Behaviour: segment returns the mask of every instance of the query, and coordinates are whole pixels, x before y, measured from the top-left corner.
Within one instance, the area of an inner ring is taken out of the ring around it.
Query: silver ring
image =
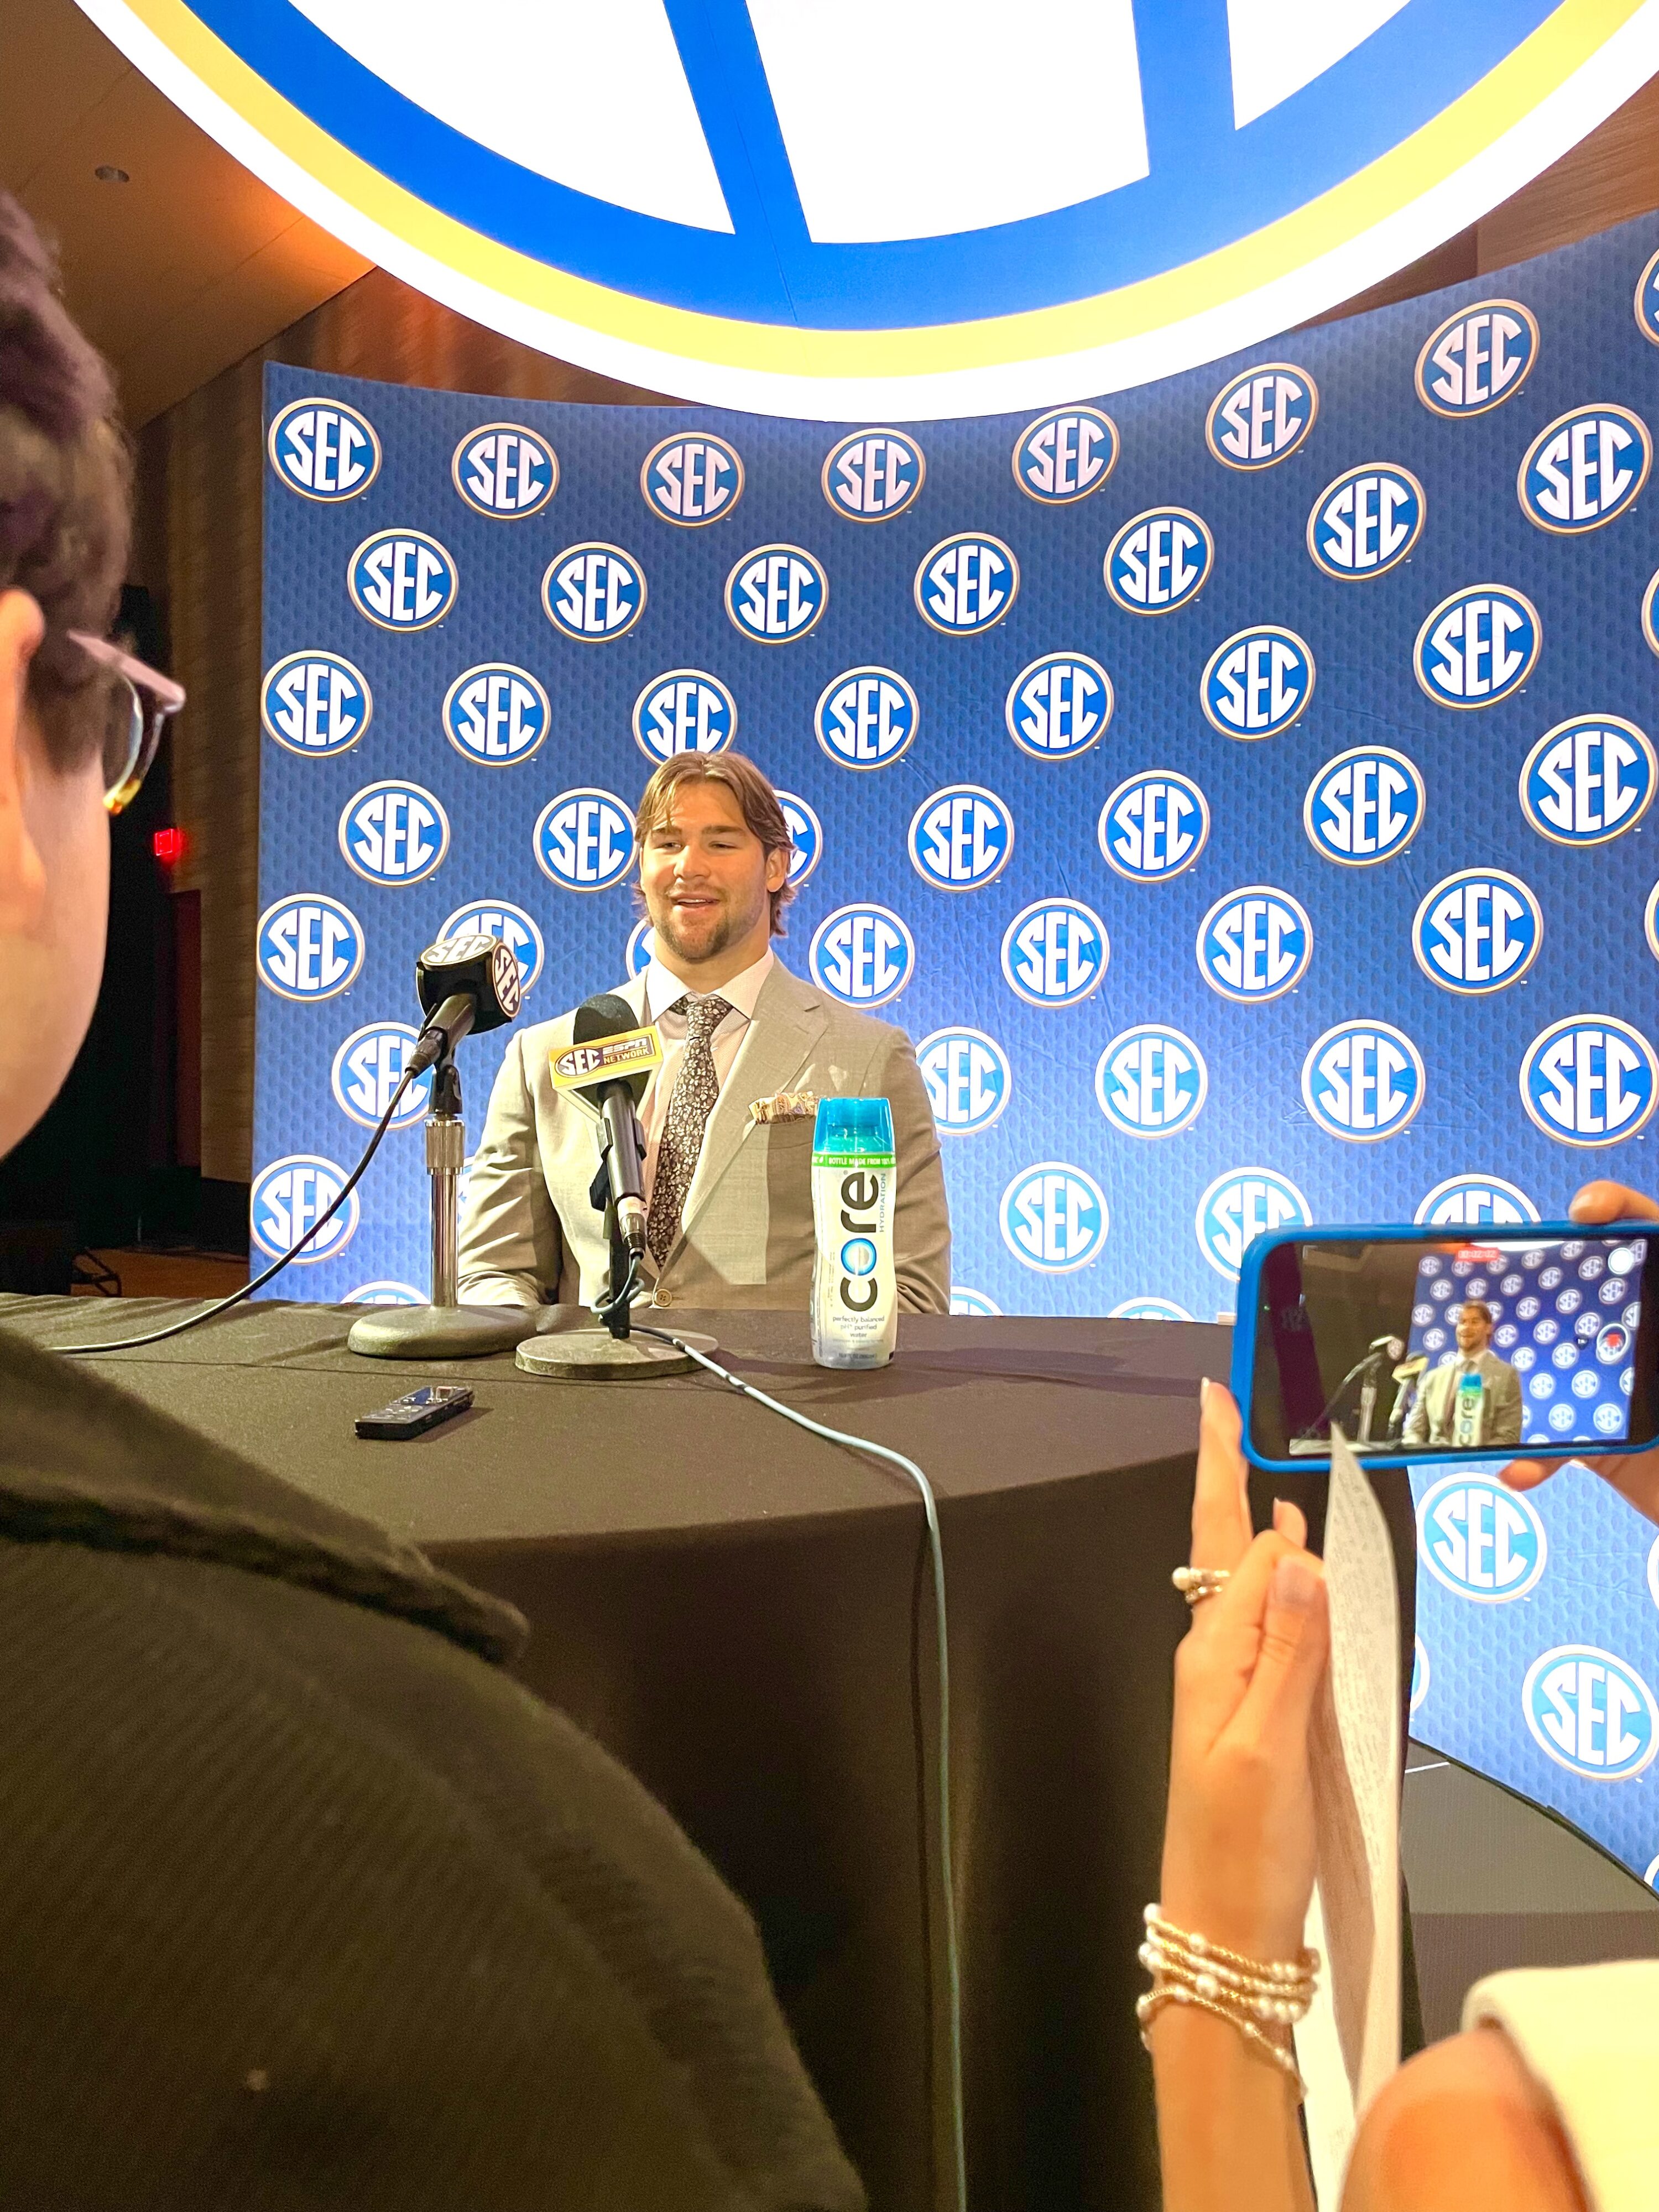
[[[1231,1579],[1231,1570],[1180,1566],[1172,1571],[1171,1580],[1174,1587],[1182,1593],[1190,1609],[1207,1599],[1218,1595]]]

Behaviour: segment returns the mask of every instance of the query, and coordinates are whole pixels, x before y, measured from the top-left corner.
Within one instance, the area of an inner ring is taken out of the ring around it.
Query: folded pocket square
[[[750,1108],[751,1125],[815,1117],[817,1103],[817,1094],[810,1091],[780,1093],[753,1102]]]

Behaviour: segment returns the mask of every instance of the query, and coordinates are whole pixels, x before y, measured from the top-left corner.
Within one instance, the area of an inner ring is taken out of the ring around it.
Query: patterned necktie
[[[688,1031],[659,1146],[647,1225],[647,1243],[659,1271],[680,1231],[683,1208],[692,1183],[708,1121],[719,1096],[719,1083],[712,1052],[713,1035],[732,1008],[718,995],[701,997],[687,994],[667,1011],[685,1014]]]

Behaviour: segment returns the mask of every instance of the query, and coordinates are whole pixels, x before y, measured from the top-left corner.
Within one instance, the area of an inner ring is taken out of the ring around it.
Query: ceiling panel
[[[371,266],[273,193],[168,102],[92,27],[70,0],[0,0],[0,178],[58,245],[67,301],[78,320],[115,365],[128,423],[135,428],[337,292]],[[100,182],[94,173],[102,164],[127,171],[130,183]]]

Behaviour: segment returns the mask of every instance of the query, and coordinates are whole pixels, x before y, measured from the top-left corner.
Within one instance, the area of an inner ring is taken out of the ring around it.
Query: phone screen
[[[1327,1457],[1334,1425],[1360,1451],[1437,1457],[1468,1450],[1553,1454],[1650,1440],[1653,1393],[1637,1380],[1644,1362],[1643,1300],[1650,1239],[1641,1235],[1492,1240],[1428,1235],[1419,1239],[1298,1242],[1278,1246],[1265,1257],[1258,1295],[1250,1441],[1265,1458]]]

